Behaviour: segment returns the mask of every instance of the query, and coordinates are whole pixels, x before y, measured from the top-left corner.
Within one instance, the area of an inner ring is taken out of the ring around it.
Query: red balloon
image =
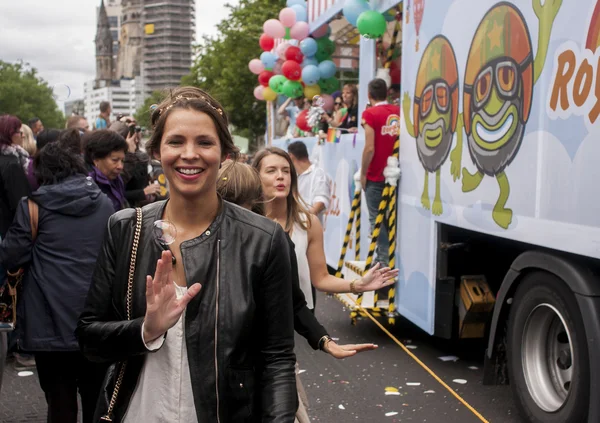
[[[269,81],[274,74],[272,71],[264,71],[260,73],[258,77],[258,81],[262,86],[267,87],[269,86]]]
[[[306,110],[303,110],[297,115],[296,120],[296,124],[300,130],[307,132],[311,132],[313,130],[312,129],[308,124],[307,120],[308,116],[308,110],[304,109]]]
[[[287,60],[282,67],[282,72],[284,76],[288,79],[293,81],[297,81],[301,79],[302,69],[299,63],[292,60]]]
[[[259,42],[260,47],[265,51],[271,51],[274,47],[274,43],[275,45],[274,39],[268,35],[263,33],[260,37]]]
[[[285,54],[286,59],[294,61],[300,64],[303,61],[304,57],[299,47],[293,46],[291,46],[286,49]]]

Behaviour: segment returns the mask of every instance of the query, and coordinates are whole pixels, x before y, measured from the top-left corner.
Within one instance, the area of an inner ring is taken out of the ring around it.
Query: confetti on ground
[[[433,390],[427,390],[429,391],[425,391],[424,394],[433,394],[436,392]]]
[[[467,382],[467,380],[461,379],[454,379],[453,382],[459,384],[466,384]]]
[[[298,371],[298,374],[301,374],[307,371],[302,369]]]
[[[345,407],[341,404],[337,407],[341,410],[345,410]]]
[[[388,392],[398,392],[398,388],[389,386],[385,388],[385,391]]]
[[[409,386],[419,386],[422,384],[418,382],[407,382],[406,385]]]
[[[332,340],[335,341],[339,341],[339,338],[337,338],[333,337]]]
[[[21,377],[25,377],[32,376],[34,373],[31,371],[21,371],[16,374]]]
[[[401,395],[400,392],[399,392],[387,391],[389,392],[385,392],[386,397],[388,395],[399,396]]]
[[[407,345],[405,346],[409,349],[413,349],[413,350],[418,348],[417,346],[413,345]]]
[[[347,381],[342,380],[342,381],[339,382],[342,384],[348,384],[351,382]]]
[[[388,412],[384,414],[386,415],[384,416],[389,417],[394,416],[398,414],[398,412]]]
[[[468,368],[471,370],[478,370],[478,367],[476,366],[469,366]]]
[[[459,360],[459,358],[455,356],[443,356],[441,357],[437,357],[441,360],[445,362],[451,361],[455,362]]]

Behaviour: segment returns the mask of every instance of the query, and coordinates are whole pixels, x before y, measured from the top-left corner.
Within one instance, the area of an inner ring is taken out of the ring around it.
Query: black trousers
[[[89,361],[79,352],[36,352],[35,356],[37,371],[41,387],[45,394],[48,407],[47,423],[77,423],[78,411],[77,392],[81,397],[83,423],[92,423],[95,409],[100,393],[104,377],[108,366],[104,364],[93,363]]]

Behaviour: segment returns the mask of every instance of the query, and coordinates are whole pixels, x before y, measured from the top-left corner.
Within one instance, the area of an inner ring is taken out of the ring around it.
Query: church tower
[[[116,71],[116,80],[121,78],[130,79],[140,75],[140,68],[142,49],[142,33],[143,31],[141,22],[142,8],[142,4],[141,0],[123,0],[121,4],[121,25],[118,57]]]
[[[113,78],[113,42],[108,17],[104,3],[104,0],[101,0],[97,23],[97,31],[95,40],[96,50],[96,87],[109,86]]]

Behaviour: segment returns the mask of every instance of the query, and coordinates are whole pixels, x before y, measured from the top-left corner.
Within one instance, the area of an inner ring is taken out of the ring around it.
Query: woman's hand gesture
[[[355,344],[339,345],[333,341],[328,341],[324,347],[325,351],[337,359],[343,359],[354,355],[360,352],[373,350],[379,347],[378,346],[370,343],[366,344]]]
[[[187,305],[200,291],[201,285],[196,283],[189,287],[185,295],[177,300],[176,291],[172,276],[172,255],[170,251],[163,251],[161,257],[158,261],[154,278],[147,276],[146,281],[146,297],[147,305],[144,323],[144,330],[143,339],[146,344],[162,336],[165,332],[176,324]]]
[[[398,269],[393,270],[388,267],[382,268],[380,263],[378,263],[370,269],[360,280],[356,282],[355,289],[359,292],[374,291],[385,287],[394,283],[399,273]]]

